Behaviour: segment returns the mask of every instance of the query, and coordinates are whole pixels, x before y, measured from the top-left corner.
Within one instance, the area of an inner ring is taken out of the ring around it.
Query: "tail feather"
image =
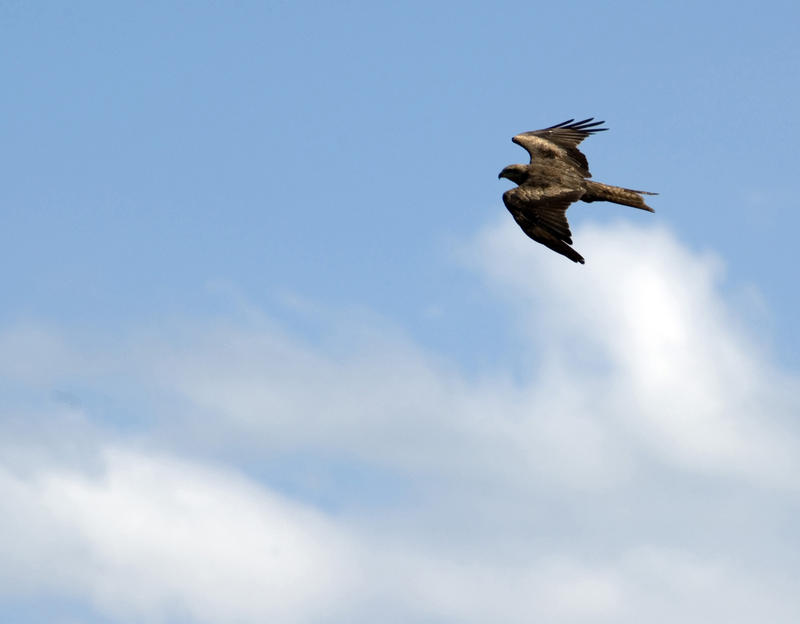
[[[609,185],[598,182],[587,180],[587,189],[581,200],[586,202],[601,201],[606,201],[629,206],[652,212],[655,211],[645,203],[643,195],[658,195],[656,193],[634,190],[616,186]]]

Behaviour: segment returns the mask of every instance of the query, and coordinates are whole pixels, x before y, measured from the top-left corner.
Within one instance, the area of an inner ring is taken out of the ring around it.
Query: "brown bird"
[[[608,130],[596,127],[605,122],[588,119],[576,122],[572,119],[545,129],[522,133],[513,137],[512,141],[527,150],[531,157],[530,164],[516,164],[505,167],[499,174],[499,178],[506,178],[519,185],[503,193],[503,202],[517,223],[529,237],[576,262],[583,264],[585,259],[569,245],[573,243],[565,211],[574,202],[580,200],[586,202],[607,201],[655,212],[645,202],[643,196],[657,194],[619,187],[592,181],[586,157],[576,146],[593,133]]]

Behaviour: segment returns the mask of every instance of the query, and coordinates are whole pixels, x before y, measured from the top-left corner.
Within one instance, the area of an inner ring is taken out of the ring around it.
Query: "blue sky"
[[[15,512],[0,521],[0,616],[17,621],[111,622],[344,621],[462,622],[507,621],[797,621],[798,396],[800,339],[793,327],[800,312],[794,257],[798,77],[797,8],[792,2],[742,3],[721,12],[714,3],[236,3],[38,4],[8,2],[0,5],[0,71],[7,92],[1,100],[0,283],[0,495]],[[526,156],[509,138],[516,133],[593,115],[611,129],[583,143],[595,180],[659,192],[652,215],[608,204],[577,204],[568,211],[576,246],[588,263],[578,267],[524,237],[502,207],[500,169]]]

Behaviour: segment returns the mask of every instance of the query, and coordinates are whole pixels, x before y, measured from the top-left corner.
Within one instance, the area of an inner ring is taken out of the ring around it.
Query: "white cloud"
[[[336,520],[221,469],[134,451],[109,448],[103,452],[105,467],[96,473],[51,468],[26,477],[0,471],[0,495],[14,513],[0,519],[3,593],[7,595],[46,594],[77,597],[117,621],[148,621],[245,622],[372,621],[381,614],[390,621],[449,621],[480,622],[499,618],[509,622],[637,622],[645,614],[653,622],[726,620],[746,623],[761,613],[774,622],[791,622],[798,614],[792,580],[773,575],[755,576],[730,563],[661,547],[627,547],[600,563],[569,553],[491,561],[471,554],[466,547],[456,557],[373,534],[355,534],[346,522]]]
[[[93,344],[91,348],[41,328],[8,329],[0,337],[0,369],[20,392],[14,405],[1,409],[0,497],[17,512],[0,519],[0,579],[7,595],[69,594],[120,620],[263,621],[413,621],[664,622],[751,621],[761,614],[772,622],[796,621],[796,564],[787,554],[786,527],[793,527],[798,485],[797,377],[775,365],[753,336],[745,334],[721,292],[722,262],[684,249],[667,231],[618,225],[585,228],[575,234],[588,265],[580,268],[525,239],[508,220],[483,232],[464,254],[514,312],[525,348],[536,353],[535,364],[520,380],[502,369],[481,380],[379,325],[353,328],[351,343],[321,344],[304,341],[270,322],[192,325]],[[32,407],[23,413],[34,425],[19,427],[19,398],[50,388],[75,394],[76,400]],[[304,473],[337,505],[337,513],[316,508],[296,473]],[[120,401],[125,413],[142,412],[132,432],[116,425]],[[243,470],[267,464],[263,483],[242,476]],[[120,397],[109,402],[79,400],[86,390]],[[381,488],[406,491],[387,502]],[[358,477],[374,479],[362,492]]]
[[[484,232],[477,248],[483,270],[503,288],[510,288],[517,307],[527,310],[520,319],[535,344],[544,351],[546,365],[571,378],[573,390],[590,394],[597,418],[621,420],[620,425],[647,444],[650,451],[680,466],[697,471],[750,477],[792,487],[797,487],[798,447],[795,432],[786,437],[791,414],[796,405],[797,380],[774,368],[748,336],[743,334],[720,295],[721,261],[710,255],[697,256],[684,248],[666,230],[637,228],[627,225],[586,228],[575,237],[587,251],[588,264],[575,270],[553,254],[548,256],[516,234],[511,224]],[[585,371],[587,358],[601,368]]]
[[[667,231],[619,226],[583,230],[576,237],[587,250],[590,264],[578,268],[520,236],[511,222],[500,226],[486,231],[469,250],[476,266],[512,303],[531,350],[539,354],[538,368],[521,384],[502,371],[486,380],[465,379],[457,370],[406,341],[357,329],[350,352],[334,352],[289,338],[272,326],[202,330],[180,347],[162,336],[142,367],[153,370],[160,383],[190,403],[214,433],[264,450],[335,452],[398,470],[495,480],[502,488],[508,481],[599,489],[628,480],[645,465],[663,461],[691,473],[751,480],[796,489],[800,470],[797,438],[788,421],[796,403],[797,380],[775,368],[750,338],[742,333],[719,291],[720,261],[688,252]]]
[[[40,583],[54,591],[85,597],[100,610],[127,620],[189,617],[198,622],[261,621],[306,621],[322,612],[330,614],[358,583],[353,546],[346,534],[319,513],[223,471],[173,459],[117,449],[105,449],[103,471],[92,474],[51,468],[25,478],[0,473],[0,494],[16,513],[3,521],[4,571],[19,590],[30,592]]]

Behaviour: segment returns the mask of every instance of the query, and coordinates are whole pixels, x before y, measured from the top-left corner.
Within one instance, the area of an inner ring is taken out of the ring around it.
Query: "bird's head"
[[[515,164],[505,167],[498,176],[498,178],[506,178],[519,185],[523,183],[528,176],[527,166],[522,164]]]

